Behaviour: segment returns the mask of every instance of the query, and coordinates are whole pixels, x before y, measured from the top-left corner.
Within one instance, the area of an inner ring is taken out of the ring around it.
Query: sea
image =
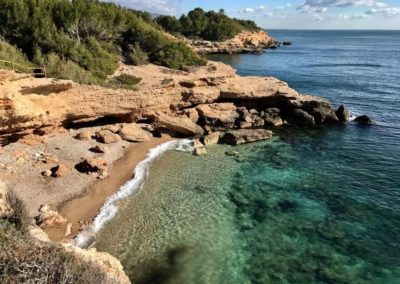
[[[374,120],[374,126],[360,126],[352,122],[345,125],[304,128],[286,127],[276,130],[272,140],[236,146],[215,145],[208,148],[207,156],[197,157],[190,154],[188,141],[184,140],[154,150],[143,167],[140,184],[134,182],[127,184],[121,197],[103,221],[98,220],[92,243],[98,250],[109,252],[120,260],[133,283],[208,283],[212,284],[231,283],[400,283],[400,31],[334,31],[270,30],[270,34],[281,41],[291,41],[292,45],[268,50],[262,55],[213,55],[210,59],[224,62],[234,67],[243,76],[271,76],[279,78],[301,93],[326,97],[335,106],[345,104],[354,116],[367,114]]]

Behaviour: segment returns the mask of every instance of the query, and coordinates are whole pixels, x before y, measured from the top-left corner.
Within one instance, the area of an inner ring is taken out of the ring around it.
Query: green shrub
[[[14,61],[16,63],[23,66],[31,67],[33,65],[32,64],[27,58],[20,50],[13,46],[3,40],[0,39],[0,60]],[[0,62],[0,68],[4,68],[9,69],[13,67],[8,63]],[[26,70],[22,70],[20,71],[24,71]]]
[[[14,212],[12,215],[4,219],[0,219],[0,283],[4,284],[27,283],[82,283],[84,284],[103,283],[107,277],[104,272],[99,271],[93,264],[83,262],[78,259],[71,253],[67,252],[60,246],[56,244],[41,242],[32,238],[27,231],[27,227],[29,219],[22,202],[14,194],[9,193],[6,197]]]
[[[172,42],[163,49],[156,54],[155,55],[155,59],[159,64],[170,68],[175,69],[183,70],[190,66],[201,66],[206,64],[206,60],[198,55],[192,52],[190,48],[187,47],[184,43],[180,42]]]
[[[130,54],[129,54],[127,59],[127,63],[130,64],[138,66],[143,65],[147,63],[149,58],[147,53],[143,51],[139,45],[137,44],[133,49]]]
[[[142,79],[133,75],[127,74],[122,74],[117,76],[116,76],[111,79],[110,79],[108,84],[106,84],[107,87],[118,88],[122,88],[127,89],[136,90],[136,85],[140,83],[141,80]]]

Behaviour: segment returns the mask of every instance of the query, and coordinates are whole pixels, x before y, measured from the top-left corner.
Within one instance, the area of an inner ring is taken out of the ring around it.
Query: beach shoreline
[[[103,179],[95,181],[87,187],[79,194],[69,199],[62,202],[57,206],[58,212],[72,224],[70,235],[65,236],[67,225],[44,228],[51,241],[58,242],[72,239],[78,235],[82,224],[89,225],[97,215],[107,199],[115,193],[127,182],[133,178],[134,170],[139,163],[144,160],[149,152],[149,150],[173,139],[172,136],[164,135],[160,138],[154,138],[148,141],[130,145],[125,151],[122,157],[113,163],[109,171],[109,175]]]

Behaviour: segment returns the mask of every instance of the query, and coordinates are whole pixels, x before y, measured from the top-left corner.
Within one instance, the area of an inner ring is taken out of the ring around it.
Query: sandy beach
[[[170,136],[166,135],[160,138],[154,138],[149,141],[130,145],[126,150],[124,155],[120,159],[113,163],[109,171],[109,175],[104,179],[95,181],[81,194],[63,202],[58,206],[58,210],[72,225],[72,233],[66,237],[70,239],[78,234],[80,227],[80,221],[89,222],[95,218],[106,199],[119,190],[120,187],[133,177],[133,171],[138,163],[144,160],[149,150],[159,145],[172,139]],[[50,239],[54,241],[61,241],[65,239],[66,225],[59,227],[50,227],[45,229]]]

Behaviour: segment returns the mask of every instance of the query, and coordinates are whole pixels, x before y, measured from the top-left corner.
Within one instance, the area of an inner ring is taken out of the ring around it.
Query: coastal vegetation
[[[223,41],[232,38],[243,31],[257,31],[261,30],[254,21],[237,19],[228,17],[223,9],[219,10],[218,12],[212,11],[207,12],[200,8],[197,8],[188,12],[187,15],[183,15],[178,19],[173,16],[159,16],[156,20],[159,25],[164,28],[167,32],[192,38],[200,38],[205,40],[218,41]]]
[[[8,284],[15,283],[101,283],[107,277],[94,266],[86,264],[78,259],[71,253],[67,252],[60,246],[55,244],[42,242],[34,239],[28,234],[28,226],[30,221],[23,204],[21,200],[11,193],[7,193],[7,200],[13,209],[13,213],[6,217],[0,219],[0,283]]]
[[[2,37],[0,52],[1,59],[11,53],[18,56],[18,61],[28,61],[35,65],[46,66],[49,75],[56,78],[71,79],[78,82],[85,83],[99,84],[106,81],[107,77],[115,72],[121,60],[131,64],[142,64],[150,62],[172,68],[182,69],[205,64],[205,60],[193,52],[190,48],[164,33],[161,28],[148,13],[126,9],[111,3],[106,3],[96,0],[45,0],[41,1],[5,0],[0,0],[0,37]]]

